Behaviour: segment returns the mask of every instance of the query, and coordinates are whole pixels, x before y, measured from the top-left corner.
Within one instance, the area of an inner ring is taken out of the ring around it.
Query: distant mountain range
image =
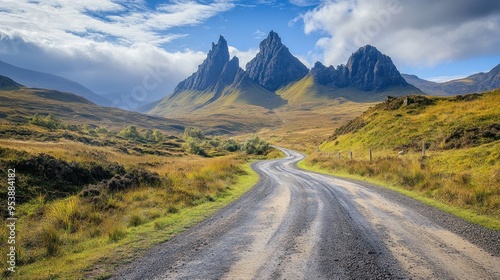
[[[122,128],[126,125],[134,125],[141,128],[155,129],[159,129],[169,133],[178,133],[183,131],[185,126],[194,124],[164,118],[160,118],[120,109],[99,106],[81,96],[71,93],[54,90],[24,87],[7,77],[0,75],[0,119],[6,120],[17,123],[22,123],[35,114],[39,114],[46,115],[50,113],[54,114],[57,118],[68,124],[88,124],[94,126],[102,126],[109,129],[118,130]]]
[[[93,92],[89,89],[78,83],[62,77],[46,73],[25,69],[0,61],[0,75],[8,77],[16,82],[21,84],[27,87],[49,89],[65,92],[70,92],[81,96],[93,102],[98,105],[105,106],[111,106],[111,101]]]
[[[465,94],[475,92],[483,92],[495,89],[500,87],[500,64],[499,64],[487,73],[480,73],[474,74],[462,79],[458,79],[440,83],[433,82],[422,79],[414,75],[402,74],[403,78],[409,83],[417,87],[427,94],[436,95],[450,95]]]
[[[237,115],[243,120],[250,115],[261,114],[273,114],[276,110],[285,111],[300,107],[309,110],[329,107],[344,101],[361,102],[378,102],[390,95],[395,97],[412,94],[453,95],[487,91],[500,87],[500,64],[487,73],[478,73],[465,78],[442,83],[437,83],[421,79],[414,75],[400,74],[390,57],[382,53],[373,46],[367,45],[360,48],[349,57],[347,63],[335,67],[316,62],[312,69],[308,69],[301,61],[291,54],[277,33],[271,31],[266,39],[260,43],[257,55],[245,65],[246,70],[241,68],[237,57],[230,58],[227,41],[220,35],[218,42],[213,44],[206,58],[194,73],[179,83],[171,94],[158,101],[140,107],[137,111],[164,117],[184,118],[196,114],[202,119],[206,116],[215,114],[224,115],[232,122],[231,118]],[[110,100],[73,81],[54,75],[21,68],[0,61],[0,88],[16,90],[24,86],[35,88],[41,88],[73,93],[102,106],[113,106]]]
[[[237,57],[230,59],[227,42],[221,35],[216,45],[212,42],[212,48],[208,53],[206,58],[195,73],[177,85],[173,93],[158,102],[142,107],[140,111],[162,116],[181,116],[201,111],[216,112],[222,108],[235,107],[248,105],[271,109],[282,107],[297,100],[325,98],[330,99],[344,98],[348,100],[363,101],[371,101],[382,100],[389,93],[395,96],[422,92],[405,81],[390,58],[380,52],[374,47],[368,45],[361,48],[350,57],[346,65],[341,65],[336,68],[332,66],[327,67],[318,62],[310,71],[299,59],[292,55],[287,47],[281,43],[281,39],[277,33],[271,31],[266,39],[260,43],[259,52],[246,66],[246,71],[239,67],[239,61]]]
[[[290,53],[289,49],[284,45],[282,44],[281,39],[276,32],[271,31],[268,37],[260,43],[259,53],[246,65],[246,71],[252,80],[264,88],[270,91],[274,91],[293,82],[295,82],[301,79],[308,74],[309,71],[306,66]]]
[[[23,87],[23,86],[17,83],[11,79],[7,77],[3,76],[0,75],[0,90],[17,90]]]

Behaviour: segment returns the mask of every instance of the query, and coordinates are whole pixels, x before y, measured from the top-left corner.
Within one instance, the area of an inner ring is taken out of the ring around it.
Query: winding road
[[[500,232],[484,229],[392,191],[361,182],[349,181],[305,171],[296,167],[296,163],[304,157],[298,152],[282,149],[286,155],[284,159],[256,162],[252,166],[260,175],[259,183],[239,199],[204,221],[164,243],[157,246],[141,258],[122,268],[113,279],[383,279],[500,279]]]

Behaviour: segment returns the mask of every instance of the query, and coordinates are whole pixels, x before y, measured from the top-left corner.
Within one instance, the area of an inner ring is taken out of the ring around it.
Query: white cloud
[[[159,6],[154,9],[147,8],[142,0],[134,1],[88,0],[84,1],[54,0],[35,1],[31,0],[3,0],[0,9],[0,60],[25,68],[56,74],[79,82],[99,93],[119,92],[124,96],[128,96],[141,90],[141,99],[152,100],[160,98],[170,93],[178,82],[191,74],[202,61],[206,54],[188,49],[179,52],[170,52],[160,48],[159,45],[186,35],[169,31],[174,27],[200,24],[209,18],[235,7],[230,1],[217,0],[204,4],[193,1],[177,0]],[[131,104],[123,107],[135,107]],[[143,95],[143,88],[148,88]]]
[[[258,39],[260,40],[266,37],[267,34],[264,32],[258,29],[252,34],[254,35],[254,39]]]
[[[259,49],[250,49],[246,51],[242,51],[232,46],[228,46],[230,57],[237,56],[239,60],[239,65],[242,69],[246,69],[246,64],[256,56],[259,51]]]
[[[469,75],[457,75],[453,76],[440,76],[427,78],[426,80],[440,83],[449,81],[453,80],[460,79],[467,77]]]
[[[473,1],[461,0],[444,0],[440,1],[424,0],[419,1],[403,0],[340,0],[326,2],[301,16],[304,23],[304,32],[308,34],[314,32],[325,33],[325,36],[317,41],[314,57],[321,54],[323,63],[330,65],[345,63],[350,54],[362,45],[369,44],[373,45],[383,52],[391,56],[397,64],[406,65],[433,65],[445,61],[479,55],[500,54],[500,2],[484,0]]]

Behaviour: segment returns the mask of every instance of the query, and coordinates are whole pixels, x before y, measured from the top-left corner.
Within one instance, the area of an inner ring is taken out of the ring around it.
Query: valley
[[[276,32],[272,31],[261,42],[257,54],[242,69],[237,56],[231,57],[228,42],[220,35],[194,73],[177,84],[174,90],[162,99],[140,107],[134,112],[111,107],[104,101],[69,90],[28,87],[7,72],[26,72],[1,63],[0,95],[0,175],[7,178],[9,169],[16,169],[17,265],[16,279],[285,279],[304,279],[311,275],[320,279],[401,278],[473,278],[493,279],[498,277],[500,214],[500,92],[497,85],[498,66],[491,71],[446,84],[430,84],[416,77],[400,74],[391,58],[370,45],[361,46],[341,66],[326,66],[318,61],[310,70],[285,46]],[[0,241],[7,243],[7,228],[0,229]],[[7,217],[4,200],[0,212]],[[37,79],[49,79],[42,74],[36,73]],[[6,247],[1,247],[0,254],[6,256]],[[0,194],[6,198],[7,190],[1,189]],[[6,270],[1,277],[12,277]]]
[[[255,163],[253,167],[261,177],[259,184],[241,198],[218,213],[168,242],[160,245],[143,257],[126,266],[114,279],[153,279],[157,278],[178,279],[297,279],[317,278],[322,279],[376,279],[475,278],[494,279],[500,276],[498,265],[500,252],[496,242],[500,236],[499,232],[471,225],[401,195],[361,182],[346,181],[338,178],[316,174],[297,169],[294,165],[305,156],[293,151],[281,149],[287,156],[283,159]],[[474,236],[484,236],[479,245],[471,244],[478,241]]]

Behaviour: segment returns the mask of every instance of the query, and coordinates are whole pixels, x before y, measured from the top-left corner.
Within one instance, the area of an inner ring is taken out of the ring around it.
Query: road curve
[[[143,257],[120,269],[114,279],[450,279],[500,279],[500,233],[476,226],[388,190],[358,182],[351,182],[298,169],[295,164],[304,157],[298,152],[282,149],[287,158],[254,163],[253,168],[260,174],[260,181],[255,187],[239,199],[204,221],[153,249]]]

